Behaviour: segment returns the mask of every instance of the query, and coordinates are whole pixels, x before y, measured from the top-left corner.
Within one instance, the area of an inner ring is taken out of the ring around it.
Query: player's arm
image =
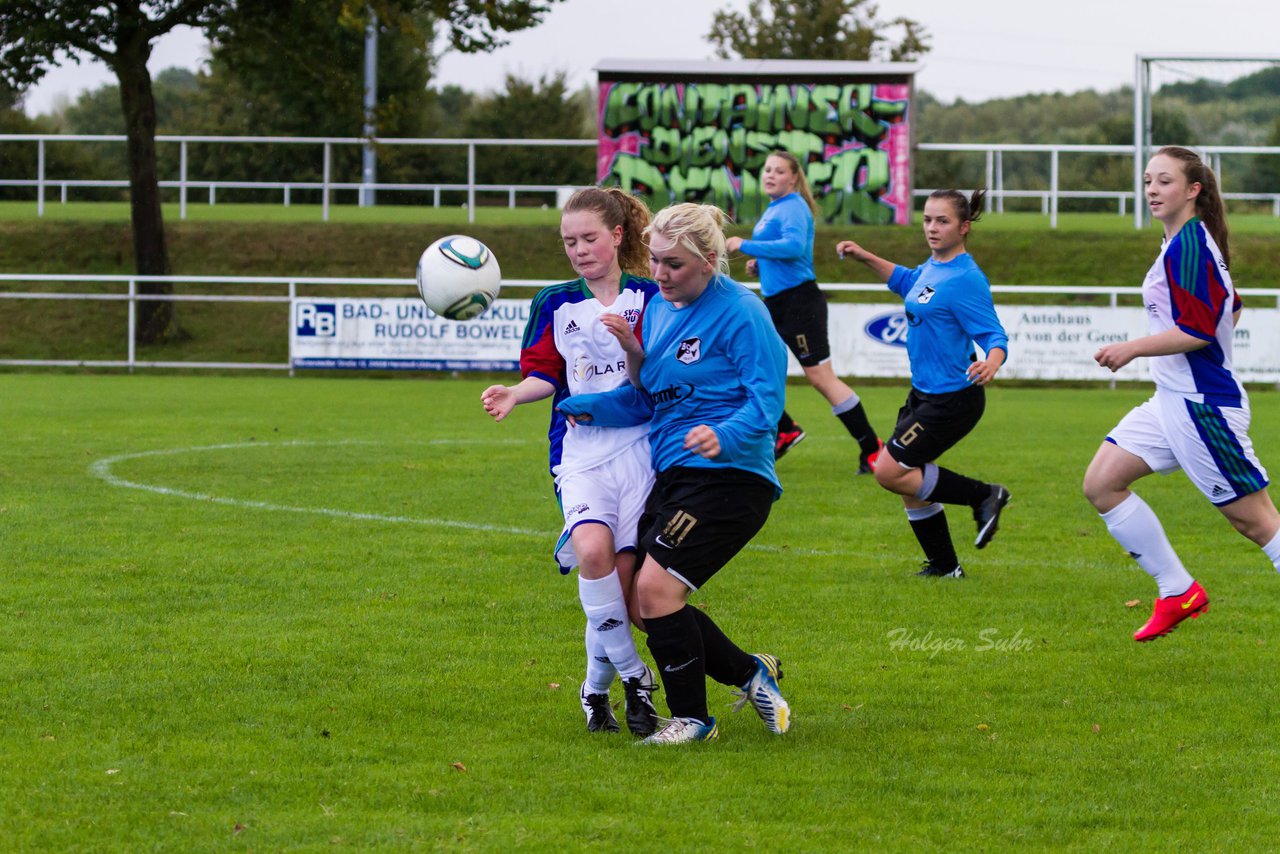
[[[961,290],[962,296],[955,301],[954,309],[957,320],[967,335],[982,348],[986,355],[983,359],[972,362],[967,369],[967,375],[970,382],[976,385],[985,385],[990,383],[1007,360],[1008,352],[1008,338],[997,314],[986,277],[978,273],[972,273]]]
[[[1094,357],[1098,364],[1114,372],[1125,366],[1135,358],[1168,355],[1191,352],[1208,346],[1209,342],[1185,332],[1180,327],[1173,327],[1165,331],[1131,340],[1105,345],[1098,350]]]
[[[562,400],[556,408],[569,418],[573,424],[581,423],[604,427],[627,427],[650,423],[653,413],[652,401],[642,390],[632,385],[623,385],[608,392],[574,395]]]
[[[486,412],[498,423],[502,420],[518,405],[544,399],[553,395],[557,386],[538,376],[529,376],[514,386],[493,385],[482,391],[481,402]]]
[[[780,236],[772,240],[764,240],[731,238],[735,243],[727,248],[731,251],[741,250],[745,254],[761,258],[781,260],[805,257],[809,249],[808,238],[808,224],[801,212],[793,210],[779,216]]]
[[[727,462],[739,459],[743,450],[763,434],[772,432],[784,408],[786,364],[786,352],[767,313],[761,307],[760,311],[743,312],[744,325],[728,341],[727,361],[737,367],[738,382],[747,392],[747,400],[731,417],[713,425],[700,425],[690,430],[685,439],[685,448],[708,458],[720,456]]]
[[[883,281],[889,282],[898,266],[870,252],[851,239],[838,242],[836,248],[840,259],[849,258],[861,262]]]

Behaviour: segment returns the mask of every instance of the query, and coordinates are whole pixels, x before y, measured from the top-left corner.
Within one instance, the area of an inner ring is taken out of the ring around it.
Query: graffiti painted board
[[[803,165],[820,210],[817,219],[832,224],[909,224],[912,215],[911,140],[912,63],[837,63],[768,61],[712,63],[656,64],[649,70],[612,60],[597,67],[599,78],[597,180],[645,196],[654,207],[688,201],[713,204],[729,212],[737,223],[756,221],[770,201],[760,186],[760,173],[769,152],[780,149],[792,152]]]

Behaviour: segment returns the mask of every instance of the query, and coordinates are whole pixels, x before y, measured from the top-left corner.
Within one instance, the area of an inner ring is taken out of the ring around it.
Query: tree
[[[89,55],[102,61],[116,74],[126,134],[135,263],[138,274],[164,276],[171,273],[160,202],[155,141],[156,105],[147,63],[155,40],[179,26],[202,27],[215,42],[243,29],[259,27],[258,19],[246,12],[305,5],[301,0],[111,0],[7,0],[0,4],[0,82],[19,90],[39,80],[49,68]],[[363,21],[370,10],[385,24],[411,33],[423,15],[446,24],[452,47],[469,52],[490,50],[502,44],[501,34],[536,25],[557,0],[345,0],[337,5],[338,18],[331,26]],[[137,337],[142,344],[162,341],[174,332],[172,302],[161,300],[141,303]],[[145,293],[170,294],[173,286],[163,281],[142,287]],[[426,38],[420,42],[422,51],[429,52],[432,46]],[[306,44],[305,34],[291,33],[292,37]]]
[[[132,227],[136,270],[141,275],[169,275],[170,269],[160,204],[155,152],[156,113],[151,78],[146,66],[155,39],[180,25],[204,26],[228,7],[226,0],[118,0],[109,6],[92,0],[12,0],[0,5],[0,76],[19,88],[38,81],[49,68],[87,54],[104,62],[116,74],[127,139]],[[137,338],[145,344],[160,341],[172,332],[173,306],[168,300],[142,302],[139,308]],[[141,286],[142,293],[170,293],[173,286],[162,281]]]
[[[471,106],[464,123],[466,136],[481,138],[541,138],[562,139],[583,138],[584,116],[589,113],[594,117],[594,103],[590,100],[591,91],[570,92],[564,72],[557,72],[534,81],[506,74],[504,91],[478,98]],[[583,148],[531,147],[523,149],[503,149],[499,158],[492,150],[480,152],[482,182],[489,183],[577,184],[594,168],[594,151]]]
[[[878,7],[867,0],[751,0],[745,13],[726,11],[716,11],[708,37],[720,58],[775,59],[814,59],[860,61],[907,61],[919,58],[930,50],[929,35],[921,24],[904,16],[885,21],[880,19]]]

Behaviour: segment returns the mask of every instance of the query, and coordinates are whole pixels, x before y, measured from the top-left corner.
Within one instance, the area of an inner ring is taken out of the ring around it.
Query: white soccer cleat
[[[790,714],[789,705],[780,693],[778,681],[783,676],[778,659],[770,654],[753,654],[756,664],[756,671],[738,693],[738,700],[733,707],[733,711],[738,711],[749,702],[772,733],[781,734],[787,732],[790,726]]]

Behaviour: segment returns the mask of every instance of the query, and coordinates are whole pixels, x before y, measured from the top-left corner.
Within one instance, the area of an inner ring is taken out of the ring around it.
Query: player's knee
[[[881,450],[874,471],[876,482],[883,488],[891,492],[899,492],[898,486],[907,471],[884,450]]]
[[[1116,491],[1106,480],[1091,469],[1086,472],[1081,485],[1083,496],[1100,512],[1110,508],[1115,503],[1112,499]]]

